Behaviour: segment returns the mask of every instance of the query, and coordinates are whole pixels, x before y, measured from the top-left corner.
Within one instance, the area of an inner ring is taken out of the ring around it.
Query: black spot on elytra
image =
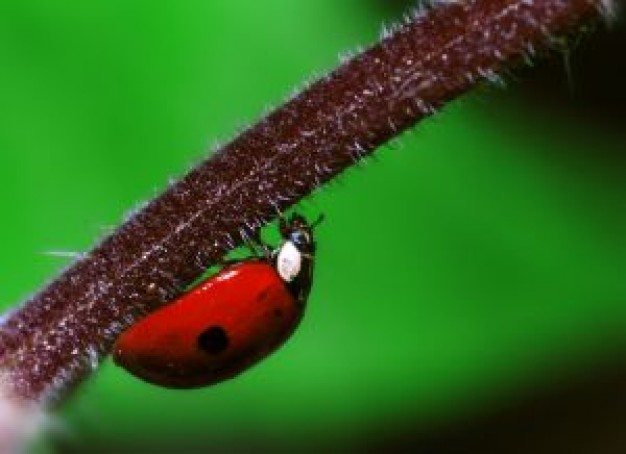
[[[224,351],[229,346],[229,338],[227,332],[220,326],[212,326],[201,333],[198,337],[198,346],[204,351],[210,354],[215,355]]]
[[[279,318],[283,316],[283,310],[279,308],[277,308],[273,310],[273,315],[277,318]]]

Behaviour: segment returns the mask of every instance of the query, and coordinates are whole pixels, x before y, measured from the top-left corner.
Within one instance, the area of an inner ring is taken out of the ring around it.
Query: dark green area
[[[504,403],[515,391],[561,380],[605,354],[608,345],[620,344],[626,323],[626,197],[624,139],[584,128],[578,121],[487,89],[465,97],[316,194],[301,206],[309,215],[327,214],[318,231],[319,247],[317,272],[306,319],[292,341],[275,355],[237,380],[199,391],[170,391],[143,384],[108,361],[60,413],[63,444],[80,453],[102,446],[110,450],[152,445],[165,451],[188,447],[314,446],[318,443],[347,447],[397,426],[417,428]],[[135,207],[205,156],[213,140],[225,140],[287,96],[294,87],[335,65],[339,54],[375,40],[383,13],[371,2],[326,0],[255,2],[153,2],[141,1],[51,2],[10,0],[0,3],[0,187],[4,215],[0,229],[0,302],[10,308],[68,264],[47,251],[84,251]]]

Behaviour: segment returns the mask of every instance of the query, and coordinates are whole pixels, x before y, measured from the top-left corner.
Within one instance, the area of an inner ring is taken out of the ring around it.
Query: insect
[[[265,256],[251,258],[226,266],[172,303],[152,313],[122,333],[114,346],[114,361],[132,374],[150,383],[173,388],[192,388],[210,385],[236,376],[274,351],[288,339],[300,323],[311,288],[316,245],[312,230],[322,219],[322,215],[310,226],[303,216],[295,214],[288,220],[280,218],[281,245],[272,251],[264,245]]]

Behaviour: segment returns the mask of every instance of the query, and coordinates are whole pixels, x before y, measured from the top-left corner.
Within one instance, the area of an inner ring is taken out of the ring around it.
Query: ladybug
[[[264,245],[265,256],[254,257],[226,266],[172,303],[159,309],[125,330],[116,341],[113,352],[114,361],[132,374],[150,383],[171,388],[191,388],[211,385],[238,375],[277,349],[290,337],[301,321],[311,287],[316,245],[313,236],[313,228],[321,221],[322,217],[310,226],[301,215],[294,215],[288,220],[280,219],[280,232],[283,239],[279,247],[272,251]]]

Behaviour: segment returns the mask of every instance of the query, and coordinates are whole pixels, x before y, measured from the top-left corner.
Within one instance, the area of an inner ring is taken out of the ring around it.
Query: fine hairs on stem
[[[498,73],[554,45],[562,35],[580,31],[587,24],[609,14],[612,3],[606,0],[467,0],[462,2],[444,1],[413,12],[402,24],[384,32],[381,41],[351,58],[257,122],[143,208],[35,296],[5,318],[0,326],[0,428],[4,420],[19,421],[0,433],[0,447],[9,445],[27,428],[19,419],[34,421],[33,415],[61,399],[94,369],[109,351],[117,335],[141,316],[178,296],[183,289],[209,266],[284,210],[363,158],[385,142],[483,81],[498,80]]]

